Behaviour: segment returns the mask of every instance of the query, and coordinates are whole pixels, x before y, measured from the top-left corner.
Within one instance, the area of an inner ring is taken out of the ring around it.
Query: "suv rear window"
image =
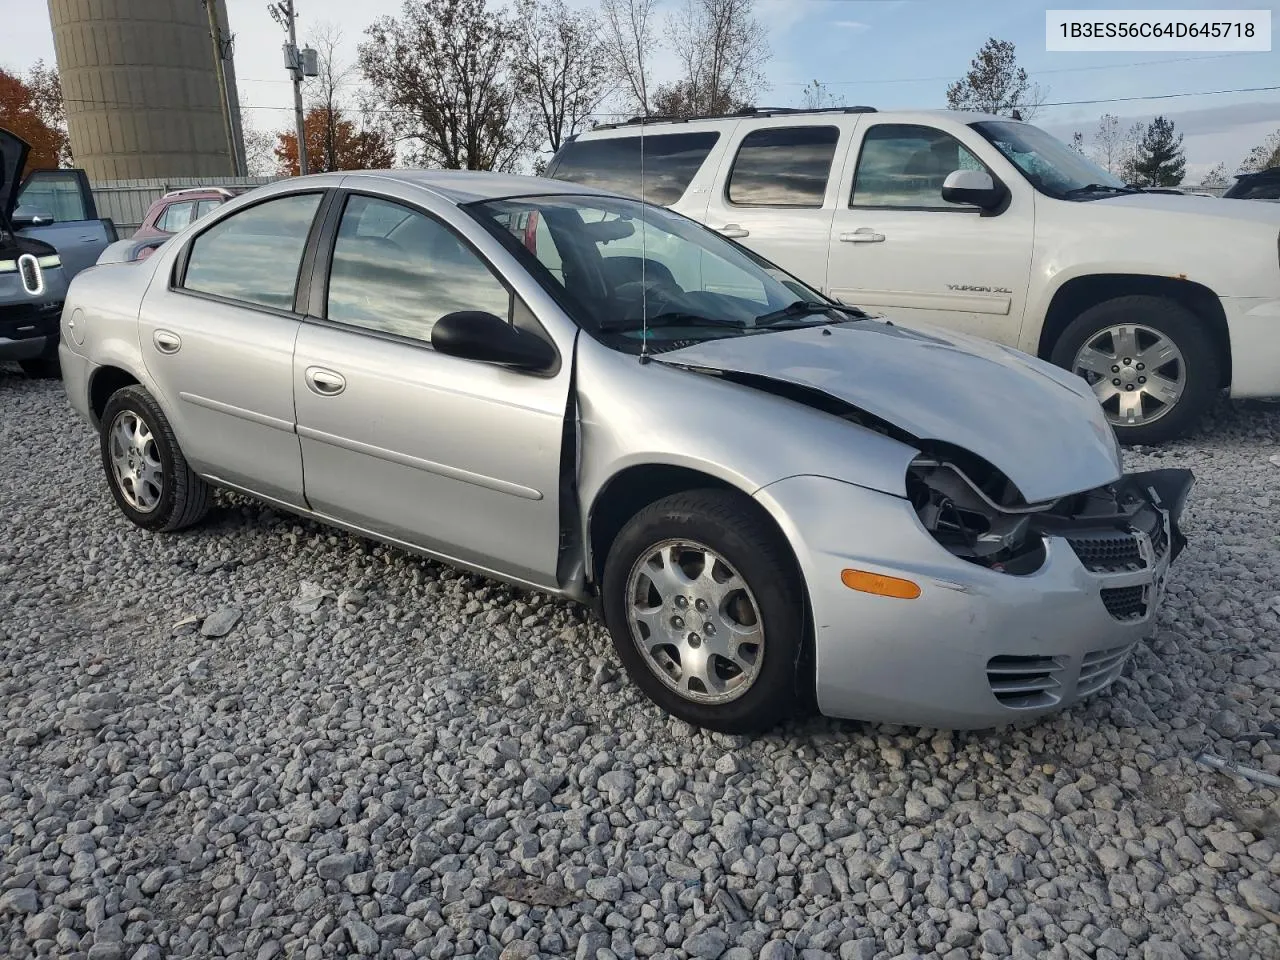
[[[571,141],[564,145],[549,165],[546,176],[637,197],[641,194],[641,136]],[[646,201],[666,205],[672,204],[680,199],[719,138],[717,131],[648,135],[643,136],[643,194]]]

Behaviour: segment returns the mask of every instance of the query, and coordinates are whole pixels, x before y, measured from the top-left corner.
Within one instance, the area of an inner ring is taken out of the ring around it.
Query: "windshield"
[[[1014,164],[1039,191],[1057,199],[1089,200],[1132,191],[1125,183],[1045,131],[1025,123],[1010,121],[981,121],[970,125],[996,147],[1007,160]]]
[[[784,272],[698,224],[664,208],[622,198],[554,195],[481,202],[467,208],[512,248],[584,328],[621,348],[636,347],[645,339],[651,349],[680,346],[689,341],[750,334],[781,327],[838,322],[857,313],[832,302]]]

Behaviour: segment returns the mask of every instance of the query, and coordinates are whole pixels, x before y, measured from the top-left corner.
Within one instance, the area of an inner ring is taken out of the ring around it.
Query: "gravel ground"
[[[1029,729],[962,735],[810,719],[755,741],[701,733],[659,714],[620,675],[603,629],[580,610],[278,514],[246,499],[223,497],[208,526],[181,536],[153,536],[128,525],[109,500],[91,432],[69,412],[59,384],[31,383],[0,367],[0,653],[0,940],[12,958],[306,957],[673,958],[1086,957],[1280,957],[1280,806],[1275,792],[1194,765],[1203,748],[1280,774],[1277,704],[1280,687],[1280,524],[1273,500],[1280,468],[1280,407],[1225,404],[1200,436],[1162,451],[1131,453],[1131,467],[1186,464],[1201,478],[1185,523],[1192,545],[1179,562],[1159,625],[1110,692]]]

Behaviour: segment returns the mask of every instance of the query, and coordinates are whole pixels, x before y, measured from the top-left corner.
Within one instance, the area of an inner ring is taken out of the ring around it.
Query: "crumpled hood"
[[[1048,501],[1113,482],[1121,474],[1111,428],[1087,384],[1065,371],[996,343],[921,326],[912,329],[872,320],[713,340],[654,356],[655,362],[765,377],[818,390],[869,413],[920,439],[948,442],[980,456],[1003,472],[1030,503]]]
[[[9,224],[15,207],[20,175],[29,151],[29,145],[19,137],[7,130],[0,128],[0,223]]]

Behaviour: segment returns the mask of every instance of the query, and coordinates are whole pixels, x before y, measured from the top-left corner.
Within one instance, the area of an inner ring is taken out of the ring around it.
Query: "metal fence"
[[[181,189],[219,187],[242,190],[276,181],[279,177],[215,177],[207,178],[134,179],[96,182],[91,186],[99,216],[112,219],[121,238],[130,237],[141,224],[151,204],[168,192]]]

